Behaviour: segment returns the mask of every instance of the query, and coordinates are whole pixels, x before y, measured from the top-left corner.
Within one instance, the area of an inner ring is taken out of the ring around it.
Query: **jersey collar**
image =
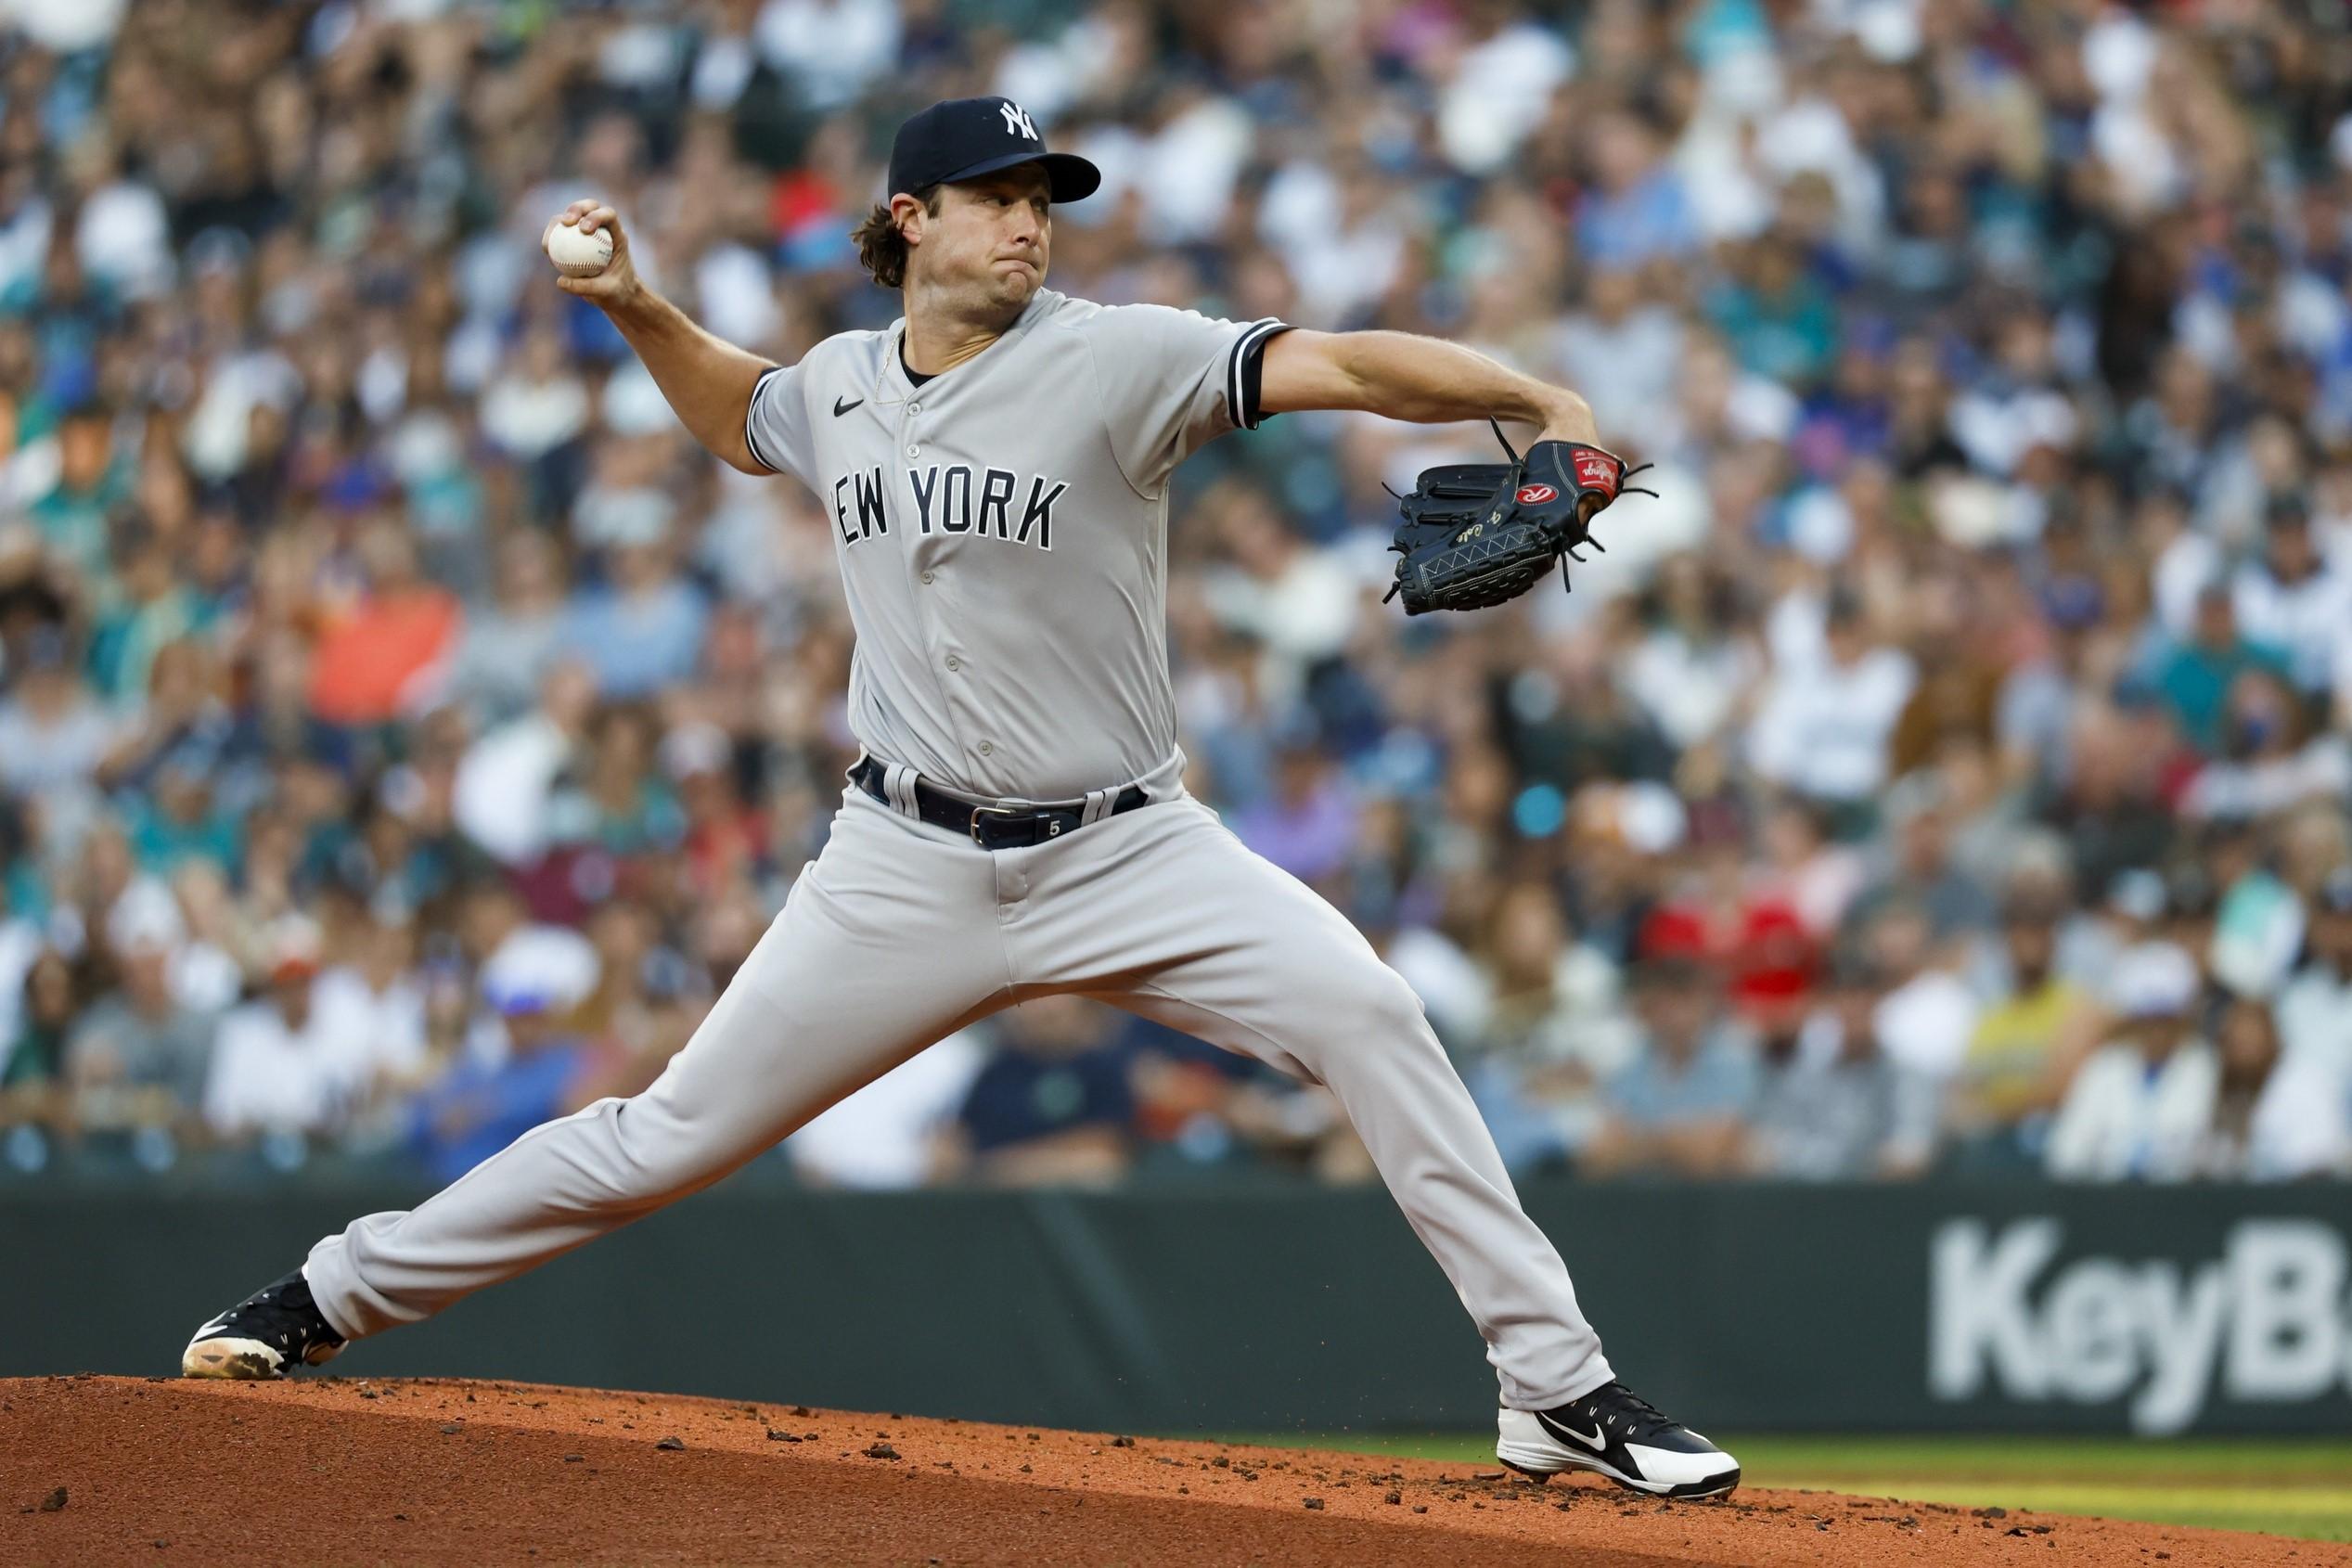
[[[915,397],[923,389],[936,394],[957,372],[1002,349],[1004,345],[1024,335],[1036,322],[1044,318],[1064,296],[1041,287],[1009,328],[979,354],[950,370],[938,373],[922,389],[916,389],[907,379],[904,368],[902,346],[907,320],[903,315],[893,323],[885,341],[885,351],[876,394],[881,403],[901,403]]]

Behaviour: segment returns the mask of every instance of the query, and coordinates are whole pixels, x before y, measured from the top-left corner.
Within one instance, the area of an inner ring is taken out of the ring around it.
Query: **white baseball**
[[[551,225],[544,238],[544,248],[559,273],[568,276],[582,277],[599,275],[610,263],[613,253],[613,243],[610,230],[601,229],[590,234],[572,225],[559,222]]]

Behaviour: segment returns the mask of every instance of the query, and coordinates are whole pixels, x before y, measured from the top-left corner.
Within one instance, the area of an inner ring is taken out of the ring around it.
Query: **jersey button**
[[[920,582],[927,586],[934,583],[934,572],[926,571],[920,573]]]
[[[979,752],[983,755],[989,755],[993,753],[993,743],[983,740],[978,746]]]
[[[951,672],[960,671],[961,666],[960,661],[957,656],[951,655],[945,659],[945,668]]]
[[[911,458],[919,456],[919,444],[910,444],[906,449],[907,456]]]
[[[919,402],[910,404],[908,409],[909,415],[919,415],[921,411],[921,405]]]

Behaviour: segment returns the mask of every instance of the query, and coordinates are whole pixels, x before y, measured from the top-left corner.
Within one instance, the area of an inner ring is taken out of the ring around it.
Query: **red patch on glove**
[[[1573,448],[1571,455],[1580,486],[1596,489],[1613,498],[1621,477],[1621,469],[1617,460],[1607,453],[1589,447]]]
[[[1541,483],[1530,483],[1520,488],[1515,495],[1515,500],[1518,504],[1527,506],[1540,506],[1555,500],[1559,494],[1554,487]]]

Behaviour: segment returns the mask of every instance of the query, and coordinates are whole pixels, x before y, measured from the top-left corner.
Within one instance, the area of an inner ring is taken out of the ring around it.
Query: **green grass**
[[[1974,1506],[1992,1506],[2275,1534],[2333,1541],[2352,1541],[2352,1440],[2123,1439],[2048,1437],[1921,1437],[1718,1436],[1741,1459],[1747,1484],[1778,1488],[1809,1488]],[[1343,1433],[1253,1434],[1229,1440],[1292,1447],[1314,1447],[1493,1465],[1493,1439],[1459,1433]]]

